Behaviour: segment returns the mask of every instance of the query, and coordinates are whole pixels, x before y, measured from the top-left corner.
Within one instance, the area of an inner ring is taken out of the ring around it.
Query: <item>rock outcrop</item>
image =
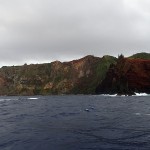
[[[143,92],[150,93],[150,60],[138,59],[120,58],[122,59],[118,59],[118,61],[116,65],[111,65],[108,71],[104,80],[99,85],[96,89],[96,93],[98,94],[102,93],[101,94],[105,93],[106,94],[115,94],[113,93],[123,94],[127,95],[134,94],[134,92],[139,92],[139,93]]]

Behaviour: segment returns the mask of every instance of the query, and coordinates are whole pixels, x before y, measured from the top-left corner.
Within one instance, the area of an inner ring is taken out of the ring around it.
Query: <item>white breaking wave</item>
[[[6,101],[15,100],[19,100],[17,99],[0,99],[0,101]]]
[[[142,115],[145,116],[143,115],[150,116],[149,112],[148,114],[140,113],[133,113],[138,116]]]
[[[111,95],[107,94],[102,94],[99,96],[105,96],[114,97],[119,96],[124,97],[129,95],[119,95],[115,94]],[[134,93],[136,94],[131,96],[150,96],[150,94],[144,93]]]
[[[141,115],[141,113],[135,113],[135,115]]]
[[[101,94],[101,96],[107,96],[114,97],[118,95],[116,94],[111,95],[107,94]]]
[[[33,100],[38,99],[40,98],[36,98],[32,97],[27,99]]]
[[[148,96],[148,94],[146,93],[135,93],[134,97],[135,96]]]

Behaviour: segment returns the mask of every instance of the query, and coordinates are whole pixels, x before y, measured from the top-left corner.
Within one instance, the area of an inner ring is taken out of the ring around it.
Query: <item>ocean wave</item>
[[[104,96],[115,97],[117,96],[124,97],[129,95],[124,95],[112,94],[113,95],[109,94],[102,94],[99,96]],[[150,96],[150,94],[144,93],[135,93],[135,95],[130,95],[133,96]]]
[[[146,116],[150,116],[150,113],[146,113],[146,115],[145,113],[141,113],[137,112],[138,113],[134,113],[135,115],[140,116],[140,115],[144,116],[144,114]]]
[[[112,94],[101,94],[100,96],[115,97],[119,96],[117,97],[124,97],[129,95],[124,95]]]
[[[150,114],[146,114],[144,115],[150,116]]]
[[[140,113],[135,113],[135,115],[139,115],[138,116],[142,114]]]
[[[32,100],[38,99],[40,98],[31,97],[27,99]]]
[[[135,96],[149,96],[149,94],[145,93],[135,93],[134,97]]]
[[[116,94],[111,95],[109,94],[102,94],[99,96],[107,96],[114,97],[118,95]]]
[[[0,101],[8,101],[15,100],[19,100],[17,99],[13,99],[4,98],[0,99]]]

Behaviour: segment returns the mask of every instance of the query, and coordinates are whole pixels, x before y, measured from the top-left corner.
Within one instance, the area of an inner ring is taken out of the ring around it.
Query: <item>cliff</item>
[[[19,66],[13,66],[9,67],[5,66],[0,69],[0,95],[40,95],[63,94],[112,94],[114,93],[130,95],[135,93],[133,92],[143,92],[150,93],[150,63],[149,54],[145,53],[140,53],[132,56],[128,58],[124,58],[122,54],[118,59],[114,57],[106,55],[101,58],[89,55],[80,59],[66,62],[55,61],[51,63],[41,64],[34,64]]]
[[[116,58],[111,56],[105,56],[101,58],[92,56],[91,57],[90,55],[85,57],[78,60],[74,60],[69,62],[64,62],[56,61],[51,63],[41,64],[34,64],[28,65],[26,64],[22,66],[13,66],[9,67],[3,66],[5,67],[0,68],[0,95],[38,95],[43,94],[41,95],[58,94],[94,94],[96,88],[101,82],[105,77],[106,72],[109,68],[110,64],[115,64],[116,62]]]
[[[116,65],[111,65],[108,71],[104,80],[99,85],[96,89],[96,93],[98,94],[103,93],[110,94],[114,94],[114,93],[130,95],[130,94],[134,94],[134,92],[139,92],[139,93],[143,92],[150,93],[150,60],[146,59],[132,58],[121,58],[120,60],[119,58]]]

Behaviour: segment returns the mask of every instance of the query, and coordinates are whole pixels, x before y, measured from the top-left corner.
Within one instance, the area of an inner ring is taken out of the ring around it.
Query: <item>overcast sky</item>
[[[0,66],[5,65],[12,65],[28,63],[35,63],[50,62],[54,60],[68,61],[69,60],[78,58],[90,54],[100,57],[107,54],[116,56],[122,53],[126,56],[143,51],[150,52],[150,0],[0,0]]]

